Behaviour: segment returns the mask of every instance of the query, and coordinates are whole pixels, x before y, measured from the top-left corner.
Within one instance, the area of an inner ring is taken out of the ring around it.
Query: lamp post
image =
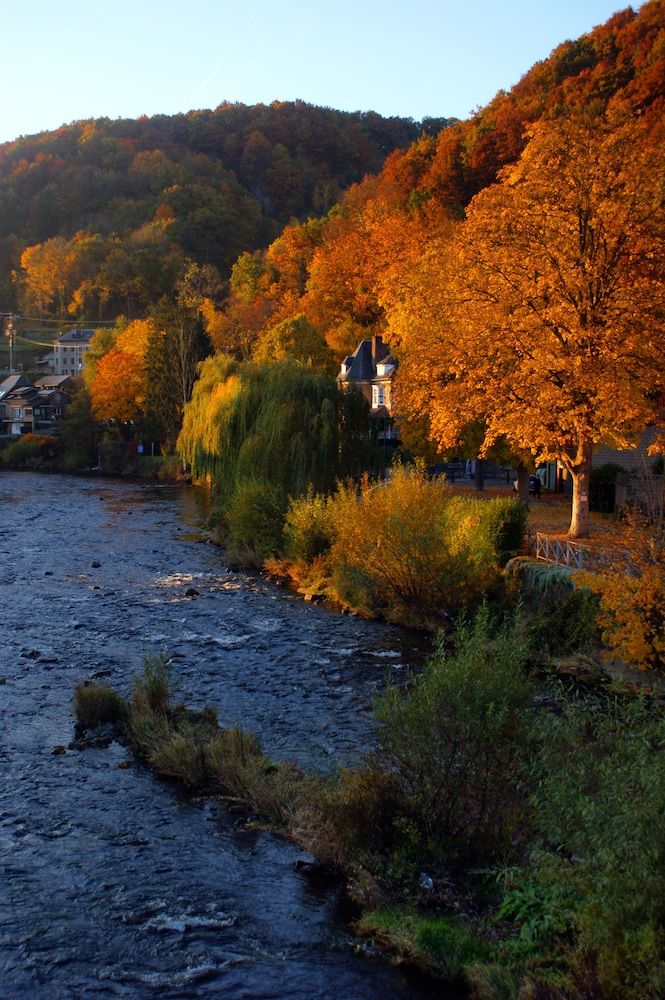
[[[12,374],[14,369],[14,360],[15,330],[13,322],[15,316],[11,313],[6,315],[5,324],[5,335],[8,339],[9,343],[9,373]]]

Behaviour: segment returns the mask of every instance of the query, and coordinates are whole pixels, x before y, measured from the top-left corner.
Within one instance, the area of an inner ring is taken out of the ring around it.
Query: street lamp
[[[13,361],[15,340],[15,330],[13,322],[14,314],[8,314],[5,321],[5,335],[9,341],[9,373],[12,374],[14,369]]]

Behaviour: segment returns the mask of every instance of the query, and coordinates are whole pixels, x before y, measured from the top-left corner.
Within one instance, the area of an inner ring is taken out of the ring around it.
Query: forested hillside
[[[400,259],[410,252],[418,254],[429,237],[462,217],[472,197],[496,181],[501,169],[517,160],[527,144],[529,128],[541,120],[563,120],[583,114],[589,123],[623,111],[635,119],[649,115],[656,122],[665,92],[665,8],[661,0],[644,4],[637,13],[628,8],[578,40],[563,42],[547,59],[535,65],[510,92],[499,92],[490,104],[468,120],[456,123],[436,135],[421,135],[407,151],[394,151],[380,174],[352,187],[325,220],[287,227],[265,253],[241,258],[234,271],[231,297],[213,335],[222,349],[238,351],[263,329],[302,311],[320,329],[339,356],[352,349],[363,331],[381,332],[387,326],[380,288],[388,286]]]
[[[397,147],[407,147],[423,130],[435,135],[447,122],[442,120],[419,123],[397,118],[385,119],[374,113],[345,113],[306,104],[276,102],[270,105],[221,104],[216,110],[130,120],[80,121],[48,133],[21,138],[0,147],[0,302],[3,309],[18,308],[34,315],[70,315],[79,319],[111,318],[118,314],[139,315],[171,288],[186,259],[217,266],[224,278],[237,254],[267,244],[288,220],[325,214],[349,185],[380,169],[386,156]]]
[[[233,268],[229,297],[222,311],[204,303],[209,335],[216,349],[242,357],[256,356],[276,325],[308,321],[340,359],[365,336],[385,332],[400,365],[395,395],[404,439],[422,453],[426,439],[445,454],[490,455],[528,465],[557,459],[574,481],[572,535],[586,533],[591,451],[602,440],[626,448],[655,419],[665,390],[665,350],[662,331],[665,186],[665,4],[657,0],[620,13],[579,40],[562,44],[508,93],[501,93],[477,115],[390,155],[381,173],[352,186],[326,218],[287,227],[264,253],[244,254]]]

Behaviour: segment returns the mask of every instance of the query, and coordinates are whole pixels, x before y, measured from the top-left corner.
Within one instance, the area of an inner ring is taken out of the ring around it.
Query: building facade
[[[96,331],[91,329],[74,328],[59,337],[54,346],[54,374],[59,375],[80,375],[83,369],[85,354],[89,349],[91,341]]]

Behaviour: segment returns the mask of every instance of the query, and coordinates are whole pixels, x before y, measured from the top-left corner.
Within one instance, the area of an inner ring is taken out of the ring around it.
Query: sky
[[[510,89],[536,61],[545,58],[562,41],[578,37],[629,4],[616,0],[338,0],[109,0],[38,0],[14,5],[5,0],[1,21],[5,99],[0,106],[0,143],[85,118],[132,118],[215,107],[226,100],[249,104],[298,99],[342,110],[373,110],[385,116],[465,118],[488,102],[499,89]]]

